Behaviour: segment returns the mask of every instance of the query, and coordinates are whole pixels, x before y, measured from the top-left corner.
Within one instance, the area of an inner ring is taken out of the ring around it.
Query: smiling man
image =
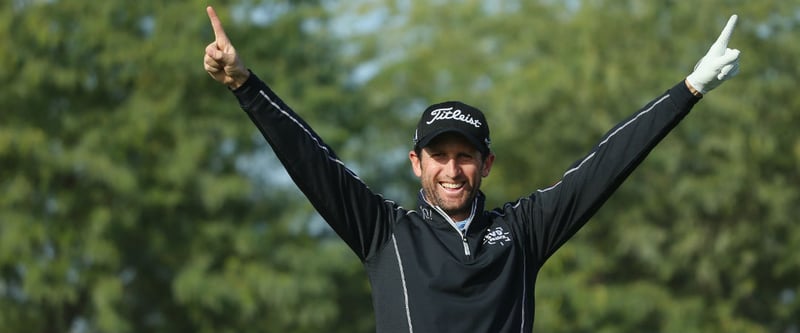
[[[540,268],[551,255],[582,227],[647,155],[689,112],[703,95],[738,72],[739,51],[726,48],[737,18],[732,17],[717,40],[689,75],[611,129],[587,154],[576,161],[556,184],[492,209],[484,207],[485,197],[480,190],[482,178],[488,176],[495,159],[490,147],[490,132],[485,116],[478,108],[456,101],[433,104],[424,111],[418,124],[409,157],[413,171],[420,179],[422,188],[415,209],[406,209],[374,192],[343,164],[317,134],[261,80],[247,69],[239,58],[213,9],[207,8],[216,39],[205,49],[204,68],[212,77],[230,88],[244,110],[263,135],[294,181],[325,220],[356,254],[366,268],[372,286],[377,332],[531,332],[533,325],[535,280]]]
[[[444,215],[456,220],[463,226],[465,221],[471,214],[471,204],[478,194],[482,177],[488,176],[495,156],[490,151],[489,127],[484,115],[480,110],[460,102],[452,101],[433,105],[425,110],[418,124],[414,139],[414,149],[409,154],[414,174],[421,179],[423,197]]]

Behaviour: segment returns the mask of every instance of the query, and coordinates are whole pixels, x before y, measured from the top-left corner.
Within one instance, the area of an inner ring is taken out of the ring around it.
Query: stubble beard
[[[477,188],[469,188],[467,192],[466,198],[461,199],[456,202],[453,200],[448,200],[439,195],[438,189],[439,185],[436,181],[431,181],[427,184],[423,184],[423,190],[425,197],[429,203],[440,208],[449,216],[455,216],[464,215],[468,216],[471,212],[473,201],[477,194]]]

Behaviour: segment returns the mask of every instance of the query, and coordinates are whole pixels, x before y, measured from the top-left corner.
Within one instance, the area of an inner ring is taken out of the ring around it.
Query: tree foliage
[[[582,156],[609,127],[686,76],[733,12],[741,16],[730,46],[743,50],[742,73],[702,99],[693,112],[650,156],[588,225],[544,266],[537,283],[536,331],[556,332],[620,332],[795,331],[800,329],[800,259],[800,229],[795,224],[800,212],[800,139],[796,136],[800,44],[795,43],[800,5],[787,1],[644,2],[640,1],[243,1],[213,3],[244,62],[296,109],[374,189],[411,206],[418,186],[408,167],[407,153],[416,116],[428,103],[457,98],[486,110],[498,159],[483,188],[494,205],[552,184],[571,163]],[[367,280],[357,258],[328,230],[289,181],[231,94],[202,72],[202,51],[213,38],[202,4],[188,1],[13,1],[0,8],[0,34],[9,48],[0,62],[0,166],[0,331],[23,332],[369,332],[374,330]]]
[[[3,34],[15,50],[3,59],[2,76],[7,84],[0,94],[0,147],[2,199],[0,206],[0,330],[22,332],[238,332],[256,327],[266,331],[315,332],[332,325],[348,333],[370,323],[370,317],[344,313],[343,309],[367,312],[370,304],[342,305],[355,294],[366,295],[366,282],[343,283],[361,274],[344,247],[305,232],[311,209],[293,189],[280,186],[280,172],[255,168],[257,152],[264,148],[244,113],[237,110],[235,99],[202,70],[202,51],[213,38],[203,6],[195,2],[121,1],[18,1],[2,8]],[[292,78],[276,84],[303,109],[335,104],[318,118],[331,117],[348,108],[355,96],[344,93],[342,69],[329,54],[337,42],[308,32],[303,26],[310,20],[325,21],[327,14],[314,3],[286,3],[274,6],[289,6],[285,13],[265,22],[248,15],[257,4],[244,3],[221,5],[233,37],[259,42],[236,45],[253,59],[251,66],[270,69],[268,76]],[[254,174],[269,175],[256,183],[249,178]],[[238,19],[226,13],[239,11]],[[274,29],[281,34],[265,34]]]

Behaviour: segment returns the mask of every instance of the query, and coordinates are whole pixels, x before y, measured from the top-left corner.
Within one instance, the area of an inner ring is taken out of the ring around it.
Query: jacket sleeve
[[[685,117],[700,98],[693,95],[682,81],[653,100],[628,118],[616,125],[601,138],[600,142],[591,149],[588,154],[574,163],[564,174],[560,181],[551,187],[539,190],[517,203],[513,212],[524,225],[520,227],[526,232],[534,259],[541,264],[582,227],[596,212],[659,142]]]
[[[233,91],[243,109],[248,115],[262,134],[295,183],[323,218],[359,257],[363,261],[378,250],[390,236],[393,217],[395,213],[396,205],[371,191],[360,179],[339,160],[332,149],[312,130],[310,126],[291,109],[252,72],[249,78],[244,85]]]

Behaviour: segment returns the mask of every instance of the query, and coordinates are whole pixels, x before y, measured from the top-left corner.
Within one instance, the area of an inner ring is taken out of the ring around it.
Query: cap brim
[[[444,129],[441,129],[433,132],[420,139],[416,144],[415,147],[422,148],[426,147],[432,141],[437,137],[443,134],[448,133],[458,133],[466,139],[479,151],[485,156],[488,153],[489,149],[486,145],[475,138],[465,131],[455,128],[448,128]]]

